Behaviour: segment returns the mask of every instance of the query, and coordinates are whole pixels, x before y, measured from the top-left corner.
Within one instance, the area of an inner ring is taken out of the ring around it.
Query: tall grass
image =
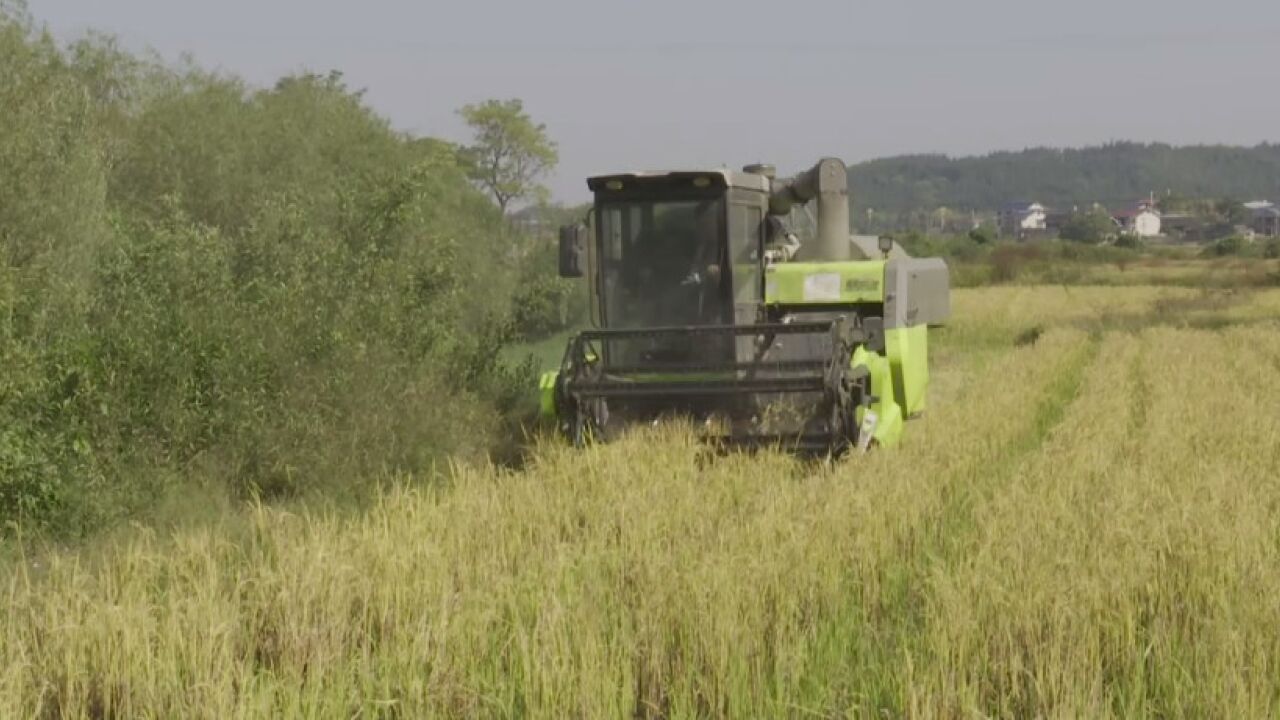
[[[384,716],[702,716],[857,715],[1260,716],[1280,710],[1276,594],[1280,436],[1277,326],[1248,319],[1216,329],[1120,325],[1081,328],[1054,288],[964,292],[958,305],[1016,308],[1046,328],[1036,341],[1016,345],[1022,315],[1004,323],[1005,347],[966,331],[939,338],[945,400],[912,425],[908,445],[823,468],[774,454],[711,456],[678,427],[644,430],[620,442],[580,452],[549,444],[522,473],[459,464],[448,487],[397,489],[360,517],[259,506],[222,524],[165,535],[141,533],[95,553],[28,554],[4,588],[9,611],[0,625],[0,715],[109,716],[379,715]],[[1093,291],[1090,298],[1149,311],[1165,291]],[[1224,305],[1223,323],[1244,311]]]

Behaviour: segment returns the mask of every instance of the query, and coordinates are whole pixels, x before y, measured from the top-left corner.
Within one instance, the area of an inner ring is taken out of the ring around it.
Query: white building
[[[1259,235],[1266,237],[1280,237],[1280,207],[1267,203],[1258,207],[1250,209],[1251,217],[1250,227]]]
[[[1142,203],[1134,207],[1118,211],[1112,215],[1122,232],[1140,237],[1153,237],[1161,235],[1161,215],[1154,207],[1147,203]]]
[[[1048,212],[1046,207],[1037,202],[1012,202],[1004,206],[998,213],[998,221],[1001,235],[1021,239],[1032,233],[1045,230],[1047,226],[1047,218]]]

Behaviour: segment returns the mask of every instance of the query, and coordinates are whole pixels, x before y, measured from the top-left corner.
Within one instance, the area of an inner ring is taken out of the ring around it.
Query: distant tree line
[[[947,207],[958,213],[994,210],[1013,200],[1035,200],[1065,211],[1099,202],[1105,205],[1129,203],[1154,194],[1194,198],[1280,199],[1280,145],[1264,144],[1253,147],[1211,146],[1174,147],[1169,145],[1121,142],[1080,149],[1035,148],[1017,152],[999,152],[983,156],[955,158],[942,155],[916,155],[885,158],[854,165],[849,170],[856,219],[865,219],[868,211],[900,221],[911,219],[902,214]]]

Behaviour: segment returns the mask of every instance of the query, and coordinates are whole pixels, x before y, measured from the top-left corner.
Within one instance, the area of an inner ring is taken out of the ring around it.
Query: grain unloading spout
[[[797,204],[805,204],[816,199],[817,217],[817,233],[816,246],[808,250],[809,259],[825,261],[842,261],[851,259],[848,181],[846,164],[838,158],[824,158],[808,170],[788,180],[775,181],[769,200],[769,212],[774,215],[785,215]]]

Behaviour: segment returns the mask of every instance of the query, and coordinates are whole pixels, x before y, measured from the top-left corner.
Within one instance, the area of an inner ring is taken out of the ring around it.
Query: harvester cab
[[[593,328],[571,338],[558,371],[545,373],[540,380],[541,410],[574,443],[610,438],[627,425],[673,414],[694,418],[710,441],[733,445],[779,445],[803,451],[834,454],[876,443],[887,446],[898,443],[905,419],[924,410],[928,378],[927,329],[949,317],[949,272],[941,259],[912,259],[891,241],[850,237],[846,166],[829,157],[793,179],[777,179],[771,165],[750,165],[744,169],[608,175],[587,180],[595,198],[590,223],[560,229],[560,271],[565,277],[585,277],[590,289]],[[811,208],[815,231],[803,240],[784,219]]]

